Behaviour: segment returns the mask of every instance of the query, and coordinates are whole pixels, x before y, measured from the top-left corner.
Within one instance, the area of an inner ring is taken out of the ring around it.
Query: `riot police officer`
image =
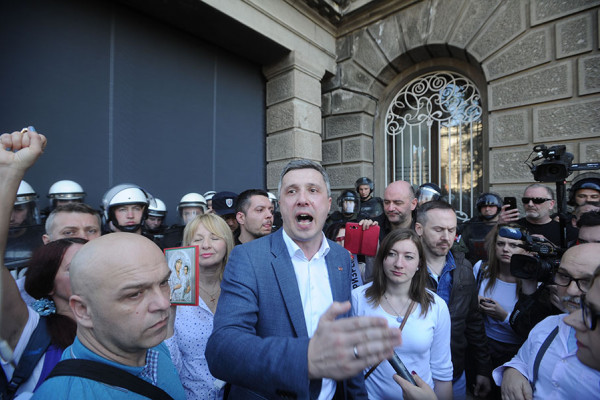
[[[372,180],[366,177],[360,177],[355,183],[355,188],[360,197],[360,213],[371,219],[380,215],[383,213],[383,200],[379,197],[373,197],[374,185]]]
[[[501,198],[497,193],[482,193],[477,200],[476,205],[479,215],[472,218],[463,225],[461,235],[461,241],[468,248],[468,252],[465,254],[467,259],[473,264],[480,260],[486,261],[488,257],[485,247],[485,237],[497,223],[498,219],[503,203]]]
[[[144,221],[148,214],[148,207],[150,203],[154,203],[153,197],[147,192],[135,184],[120,184],[108,190],[104,195],[102,201],[103,224],[104,224],[105,233],[115,232],[116,231],[141,234]]]
[[[155,242],[160,247],[162,247],[162,242],[166,228],[164,223],[167,213],[167,209],[165,204],[162,200],[155,198],[154,204],[149,205],[148,210],[148,216],[144,222],[143,234]]]
[[[163,243],[164,248],[177,247],[181,246],[182,239],[185,226],[198,215],[204,214],[207,208],[207,202],[204,196],[203,196],[198,193],[192,192],[184,195],[181,199],[177,207],[180,219],[180,222],[169,227],[164,234]]]

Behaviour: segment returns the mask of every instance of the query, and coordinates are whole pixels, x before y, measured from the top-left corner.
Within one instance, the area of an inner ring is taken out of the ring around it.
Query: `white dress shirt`
[[[294,269],[300,293],[304,314],[308,335],[310,337],[314,336],[320,318],[333,302],[333,299],[325,257],[328,253],[330,249],[327,241],[323,233],[320,249],[309,261],[300,248],[287,234],[284,230],[282,235],[291,259]],[[331,379],[323,379],[320,393],[319,400],[327,400],[332,398],[335,393],[336,385],[335,381]]]
[[[528,379],[531,383],[533,379],[533,368],[536,356],[543,343],[554,328],[558,325],[559,331],[541,360],[534,392],[534,399],[554,400],[565,399],[600,399],[600,372],[581,363],[576,356],[577,349],[573,335],[574,330],[564,323],[563,319],[567,314],[549,316],[536,325],[530,333],[528,338],[513,359],[493,371],[493,378],[497,385],[501,386],[503,370],[508,366],[516,369]]]

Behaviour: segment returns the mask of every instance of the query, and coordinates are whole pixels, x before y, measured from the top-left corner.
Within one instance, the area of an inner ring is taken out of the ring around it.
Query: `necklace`
[[[221,290],[220,286],[214,293],[210,293],[199,285],[198,284],[199,289],[206,293],[210,298],[210,302],[214,305],[217,299],[216,296]]]
[[[395,314],[397,314],[396,321],[400,323],[401,323],[404,318],[404,316],[400,315],[393,306],[387,297],[385,293],[384,295],[383,295],[386,300],[387,301],[389,306],[391,307]]]

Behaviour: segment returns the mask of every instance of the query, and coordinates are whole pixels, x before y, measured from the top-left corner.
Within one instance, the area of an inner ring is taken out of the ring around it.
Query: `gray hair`
[[[289,162],[284,168],[281,173],[278,185],[278,199],[281,195],[282,178],[289,172],[294,170],[305,169],[313,169],[319,172],[322,176],[325,182],[327,190],[328,197],[331,197],[331,193],[330,180],[328,175],[324,168],[319,164],[311,160],[305,159],[297,159]]]
[[[524,192],[531,188],[542,188],[546,190],[549,197],[553,200],[555,200],[555,195],[553,189],[545,185],[538,183],[534,183],[527,186]]]

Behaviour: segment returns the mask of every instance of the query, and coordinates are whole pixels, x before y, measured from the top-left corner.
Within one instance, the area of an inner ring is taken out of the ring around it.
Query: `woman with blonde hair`
[[[419,238],[415,232],[409,229],[399,229],[389,233],[383,241],[376,256],[373,272],[373,282],[352,290],[353,314],[358,315],[380,316],[387,320],[390,327],[394,326],[402,329],[402,344],[394,349],[409,371],[415,371],[425,382],[431,386],[439,399],[448,399],[452,397],[452,368],[450,349],[450,315],[445,301],[425,287],[428,274],[422,246]],[[394,371],[389,363],[385,362],[366,371],[365,383],[369,399],[402,399],[402,389],[393,381]]]
[[[215,214],[204,214],[195,217],[184,229],[182,246],[198,246],[199,250],[198,293],[199,306],[177,306],[174,336],[167,340],[173,361],[178,371],[188,399],[204,399],[211,400],[223,398],[222,382],[211,376],[204,353],[207,341],[212,331],[214,314],[216,309],[220,293],[220,285],[229,255],[234,246],[233,236],[229,227],[224,220]]]

